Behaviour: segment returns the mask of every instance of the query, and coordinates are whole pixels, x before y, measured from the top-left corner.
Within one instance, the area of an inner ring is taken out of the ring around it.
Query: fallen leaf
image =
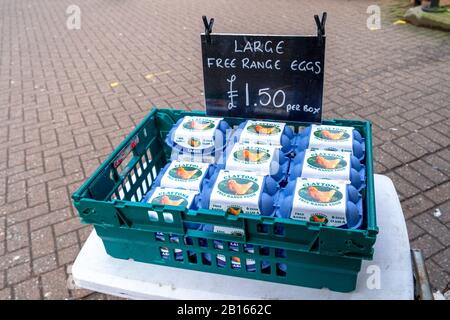
[[[152,73],[145,75],[145,77],[147,80],[151,80],[152,79],[156,76],[167,74],[171,72],[170,70],[166,71],[165,71],[157,73]]]
[[[398,20],[393,23],[395,25],[401,25],[406,24],[406,21],[404,20]]]

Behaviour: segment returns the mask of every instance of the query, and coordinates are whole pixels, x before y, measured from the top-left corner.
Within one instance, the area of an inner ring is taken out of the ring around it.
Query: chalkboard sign
[[[325,36],[320,43],[318,36],[288,36],[254,35],[210,34],[210,42],[203,33],[201,37],[206,109],[209,116],[220,116],[271,119],[312,122],[321,122],[322,107],[324,68]]]

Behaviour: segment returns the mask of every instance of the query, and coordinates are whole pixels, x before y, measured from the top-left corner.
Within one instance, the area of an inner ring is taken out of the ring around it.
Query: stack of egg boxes
[[[176,123],[167,135],[166,142],[172,149],[170,160],[160,172],[148,193],[144,196],[142,201],[155,204],[182,206],[191,209],[206,209],[224,211],[232,215],[251,214],[315,222],[339,228],[358,229],[362,222],[362,201],[361,192],[365,185],[365,168],[362,162],[365,156],[365,147],[364,140],[358,131],[351,127],[320,125],[312,124],[297,134],[287,125],[281,122],[258,120],[246,120],[233,130],[223,118],[211,117],[185,116]],[[220,232],[216,226],[204,224],[185,223],[186,228],[204,231]],[[169,235],[170,242],[180,242],[179,236]],[[250,253],[255,249],[249,244],[243,247],[246,252]],[[164,237],[164,233],[157,233],[157,236]],[[181,249],[179,253],[181,260],[182,256]]]

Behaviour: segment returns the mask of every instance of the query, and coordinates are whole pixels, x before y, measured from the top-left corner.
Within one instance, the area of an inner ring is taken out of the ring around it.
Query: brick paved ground
[[[375,1],[322,1],[265,0],[256,5],[251,1],[191,1],[137,0],[132,2],[103,0],[0,0],[0,34],[1,38],[0,95],[0,299],[47,298],[106,298],[83,290],[67,290],[68,269],[91,230],[80,224],[71,204],[70,195],[154,105],[203,109],[202,84],[198,33],[202,31],[200,16],[206,14],[216,18],[215,31],[288,34],[316,32],[312,15],[325,9],[329,12],[325,86],[325,117],[367,118],[373,122],[376,170],[392,178],[400,194],[412,247],[423,249],[433,286],[444,291],[450,280],[450,131],[450,33],[394,24],[384,18],[382,30],[370,31],[366,28],[366,7]],[[65,10],[72,3],[81,7],[81,30],[67,30]],[[441,216],[434,216],[435,209],[440,209]],[[111,82],[119,82],[118,86],[111,89]]]

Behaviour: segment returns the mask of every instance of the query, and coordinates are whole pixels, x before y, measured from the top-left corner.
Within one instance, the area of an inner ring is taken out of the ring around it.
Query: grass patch
[[[383,1],[384,6],[387,10],[386,9],[386,14],[387,18],[393,21],[399,20],[400,19],[404,19],[404,15],[409,8],[413,7],[413,3],[409,0],[390,0],[386,1]]]

